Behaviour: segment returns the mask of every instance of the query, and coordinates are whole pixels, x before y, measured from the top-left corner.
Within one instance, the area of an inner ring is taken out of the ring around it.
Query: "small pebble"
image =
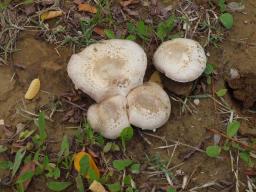
[[[235,79],[240,78],[240,75],[238,70],[233,68],[231,68],[230,71],[230,77],[231,79]]]
[[[2,119],[0,119],[0,125],[4,125],[4,120]]]
[[[193,101],[196,106],[197,104],[197,107],[200,103],[200,100],[198,99],[194,99],[194,101]]]

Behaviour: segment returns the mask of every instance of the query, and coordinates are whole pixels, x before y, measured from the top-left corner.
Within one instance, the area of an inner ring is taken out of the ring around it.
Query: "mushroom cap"
[[[169,78],[175,81],[182,82],[188,82],[192,81],[196,79],[205,71],[207,59],[203,47],[196,41],[189,39],[181,38],[177,38],[172,40],[164,42],[160,45],[154,54],[153,58],[153,62],[155,66],[159,71],[163,73]]]
[[[110,40],[104,40],[86,47],[82,52],[72,55],[68,64],[67,69],[68,74],[77,89],[80,89],[98,102],[115,95],[121,95],[126,96],[130,90],[137,86],[142,84],[147,65],[147,58],[144,51],[137,43],[127,40],[114,39]]]
[[[155,83],[151,82],[147,82],[140,86],[135,88],[129,93],[127,97],[128,105],[128,110],[129,122],[133,125],[142,129],[154,130],[160,127],[166,123],[169,118],[171,110],[171,105],[170,100],[166,92],[162,88],[162,87]]]
[[[123,96],[119,95],[117,96],[111,97],[105,100],[104,100],[100,103],[91,105],[88,110],[87,115],[87,119],[91,126],[93,130],[97,132],[102,134],[105,138],[111,139],[115,139],[120,136],[121,133],[123,129],[130,126],[127,113],[127,99]]]

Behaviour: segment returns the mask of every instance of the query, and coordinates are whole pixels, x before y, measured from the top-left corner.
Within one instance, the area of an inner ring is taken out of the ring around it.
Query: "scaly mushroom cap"
[[[72,55],[67,67],[68,74],[77,89],[80,89],[98,102],[102,101],[102,100],[111,96],[118,95],[126,96],[130,90],[137,86],[142,84],[147,64],[147,58],[143,49],[136,43],[132,41],[126,40],[112,39],[114,40],[107,40],[96,43],[89,46],[79,53]]]
[[[111,139],[115,139],[120,136],[120,134],[124,128],[130,126],[127,113],[127,99],[123,96],[118,95],[107,99],[101,102],[102,103],[95,104],[90,106],[87,113],[87,119],[91,126],[93,130],[100,133],[106,138]]]
[[[169,118],[171,110],[171,105],[170,100],[167,94],[158,84],[152,82],[148,82],[134,89],[129,93],[127,97],[128,105],[128,110],[129,122],[133,125],[142,129],[154,130],[160,127],[166,123]]]
[[[205,71],[207,59],[204,50],[200,44],[194,40],[182,38],[178,38],[173,40],[167,41],[162,43],[156,51],[153,58],[153,62],[155,66],[159,71],[163,73],[169,78],[175,81],[182,82],[188,82],[192,81],[196,79]]]

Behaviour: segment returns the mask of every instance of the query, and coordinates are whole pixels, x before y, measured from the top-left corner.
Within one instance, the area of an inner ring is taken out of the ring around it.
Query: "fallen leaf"
[[[25,99],[31,100],[32,99],[37,95],[40,89],[40,80],[38,79],[34,79],[31,83],[25,95]]]
[[[44,5],[50,5],[54,4],[55,0],[41,0],[41,4]]]
[[[93,6],[87,3],[82,3],[78,5],[78,10],[81,11],[92,13],[94,13],[94,15],[97,11],[96,7]]]
[[[137,10],[133,10],[126,7],[123,9],[131,16],[139,16],[139,12]]]
[[[27,16],[31,15],[36,12],[36,10],[34,6],[34,4],[30,5],[28,5],[24,7],[24,11]]]
[[[78,5],[85,2],[83,1],[85,0],[74,0],[73,2]]]
[[[227,4],[227,8],[234,12],[236,11],[240,12],[244,10],[245,9],[245,5],[243,3],[239,2],[231,2]]]
[[[74,155],[74,166],[77,171],[80,172],[80,162],[83,157],[86,156],[89,158],[89,167],[91,167],[94,171],[98,178],[100,175],[100,173],[98,168],[92,156],[88,153],[81,151],[83,152],[80,152]],[[89,175],[85,175],[85,176],[88,180],[89,176]]]
[[[90,186],[89,189],[90,190],[93,192],[107,192],[101,183],[100,183],[95,180],[94,180]]]
[[[163,85],[160,77],[160,73],[157,71],[153,72],[153,73],[150,77],[149,82],[154,82],[158,84],[162,87],[163,87]]]
[[[94,27],[93,31],[97,34],[103,37],[105,37],[105,34],[104,29],[103,29],[99,27]]]
[[[18,179],[23,175],[28,172],[30,172],[34,173],[35,171],[35,164],[32,160],[31,162],[29,162],[22,167],[20,172],[17,178]],[[27,180],[23,183],[23,188],[25,192],[30,183],[32,179],[33,178],[31,178]]]
[[[63,15],[63,11],[57,10],[59,11],[49,11],[45,12],[40,15],[41,20],[43,21],[55,18]]]
[[[12,129],[11,131],[11,127],[6,125],[0,125],[0,129],[3,129],[4,133],[8,138],[12,137],[15,133],[15,131],[14,133]]]
[[[135,0],[129,0],[123,1],[124,0],[120,1],[121,6],[126,7],[133,4],[137,4],[141,1]]]

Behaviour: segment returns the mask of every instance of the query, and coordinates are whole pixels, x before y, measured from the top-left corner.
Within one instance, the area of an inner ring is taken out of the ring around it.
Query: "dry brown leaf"
[[[137,0],[127,0],[125,1],[121,0],[120,2],[121,6],[126,7],[130,5],[139,3],[139,1]]]
[[[78,10],[80,11],[89,12],[90,13],[94,13],[94,15],[97,11],[96,7],[93,6],[87,3],[81,3],[80,5],[79,3]]]
[[[93,31],[97,34],[103,37],[105,37],[105,34],[104,29],[103,29],[99,27],[94,27]]]
[[[73,2],[78,5],[85,2],[83,1],[85,0],[74,0]]]
[[[29,162],[22,167],[20,173],[17,178],[18,178],[24,174],[25,173],[29,171],[33,172],[34,174],[35,170],[35,164],[32,160],[31,162]],[[26,180],[23,184],[23,188],[25,192],[30,183],[32,179],[33,178]]]
[[[40,15],[41,20],[43,21],[55,18],[63,15],[63,11],[59,10],[57,11],[49,11],[45,12]]]

